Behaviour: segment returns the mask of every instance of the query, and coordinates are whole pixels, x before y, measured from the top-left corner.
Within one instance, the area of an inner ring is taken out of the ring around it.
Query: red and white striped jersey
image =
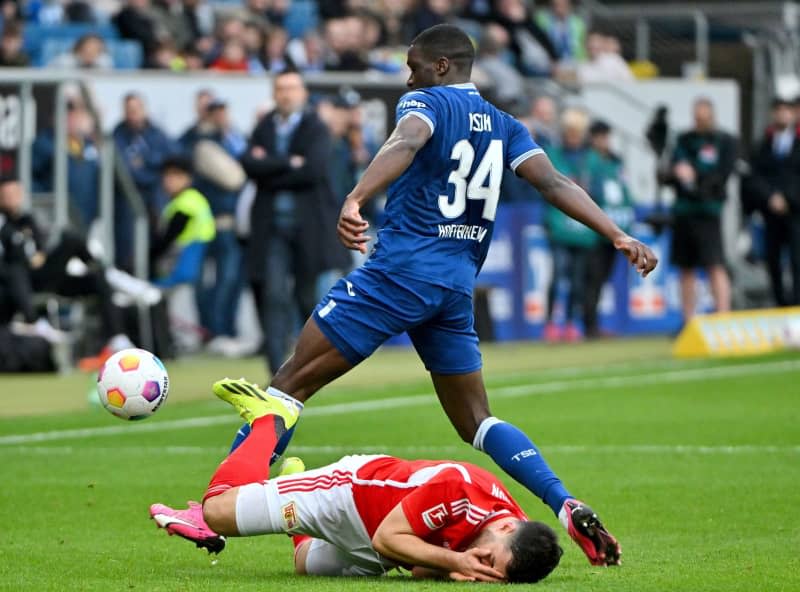
[[[410,461],[387,456],[378,458],[365,464],[352,476],[352,493],[356,508],[371,538],[389,511],[399,503],[416,535],[430,543],[459,551],[464,550],[486,524],[496,519],[510,516],[525,520],[527,517],[500,481],[488,471],[468,463],[420,460]]]

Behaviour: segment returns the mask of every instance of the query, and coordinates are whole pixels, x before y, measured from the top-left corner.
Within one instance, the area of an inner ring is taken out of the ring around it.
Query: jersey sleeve
[[[531,157],[544,152],[533,139],[527,128],[517,120],[509,116],[509,129],[506,152],[506,163],[508,168],[515,172],[518,166]]]
[[[430,128],[433,135],[438,121],[436,110],[435,97],[431,94],[420,91],[412,91],[403,95],[399,100],[396,109],[396,124],[405,118],[411,116],[417,117],[424,121]]]
[[[415,534],[424,539],[433,533],[453,523],[457,518],[453,511],[453,503],[466,497],[463,478],[455,469],[447,469],[402,499],[401,503],[403,511]]]

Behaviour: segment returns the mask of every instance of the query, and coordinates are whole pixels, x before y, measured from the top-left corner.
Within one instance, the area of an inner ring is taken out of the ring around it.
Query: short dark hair
[[[440,24],[424,30],[415,37],[411,44],[419,49],[426,58],[432,61],[444,57],[453,62],[461,69],[470,72],[475,56],[475,49],[469,36],[462,30],[454,25]]]
[[[602,120],[595,120],[591,125],[589,129],[589,135],[592,137],[599,135],[605,135],[611,133],[611,127],[606,121]]]
[[[563,549],[559,546],[557,536],[554,530],[542,522],[532,521],[520,523],[512,539],[510,546],[512,558],[507,567],[506,574],[508,581],[512,583],[534,583],[544,578],[553,571],[558,564],[563,553]]]
[[[161,170],[162,174],[168,171],[181,171],[191,176],[193,173],[193,167],[191,159],[183,155],[176,154],[168,156],[162,161]]]

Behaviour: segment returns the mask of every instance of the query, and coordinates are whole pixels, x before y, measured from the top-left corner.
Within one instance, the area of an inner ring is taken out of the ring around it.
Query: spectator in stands
[[[292,39],[287,45],[287,55],[289,59],[295,65],[297,69],[304,73],[309,72],[319,72],[325,70],[325,46],[322,37],[315,31],[307,31],[304,35],[302,39]]]
[[[283,27],[291,4],[291,0],[245,0],[246,19],[258,21],[265,25],[271,25]]]
[[[523,0],[497,0],[492,13],[491,20],[498,23],[508,31],[510,38],[510,48],[515,57],[515,65],[525,76],[548,76],[552,69],[552,63],[558,59],[558,55],[554,46],[545,32],[540,27],[532,16]]]
[[[71,69],[77,68],[82,69],[113,69],[114,65],[113,60],[106,50],[106,44],[102,37],[96,34],[91,33],[81,36],[75,43],[71,52],[63,53],[55,57],[48,65],[50,68]]]
[[[21,20],[23,16],[22,11],[22,5],[21,7],[22,0],[0,0],[0,19],[6,23],[14,21],[15,22]]]
[[[195,286],[200,279],[206,251],[215,234],[213,214],[206,198],[192,186],[193,167],[190,160],[182,156],[172,156],[165,158],[161,164],[161,179],[169,200],[162,213],[160,223],[151,245],[151,256],[155,264],[155,284],[162,288],[171,288],[181,284],[188,284]]]
[[[493,95],[502,108],[510,111],[524,95],[524,82],[519,72],[509,64],[507,56],[510,39],[507,29],[495,23],[489,23],[484,27],[477,55],[476,65],[478,69],[487,75],[493,86]]]
[[[253,132],[242,161],[246,174],[257,184],[257,194],[251,210],[251,236],[248,255],[249,274],[262,322],[269,368],[273,374],[284,361],[296,319],[306,317],[313,309],[316,302],[316,279],[324,270],[349,265],[349,254],[338,245],[335,234],[335,222],[339,205],[332,193],[328,167],[331,150],[330,134],[315,112],[307,107],[308,94],[302,77],[296,72],[288,71],[275,76],[274,83],[275,110],[263,117]]]
[[[178,152],[178,148],[163,131],[149,120],[144,100],[141,96],[135,93],[130,93],[124,97],[124,119],[114,129],[113,136],[117,150],[123,161],[145,203],[151,222],[155,224],[163,207],[165,200],[160,184],[162,164],[165,158]],[[115,207],[115,252],[117,256],[118,265],[124,269],[130,269],[132,252],[132,211],[125,200],[117,199]]]
[[[629,231],[635,217],[633,200],[625,180],[622,160],[611,150],[611,128],[605,121],[595,121],[589,129],[590,149],[587,157],[588,193],[614,222],[625,232]],[[600,336],[597,310],[603,285],[608,281],[616,258],[616,250],[607,242],[596,235],[596,239],[588,254],[584,304],[584,330],[586,337],[592,338]]]
[[[126,0],[124,6],[113,20],[122,38],[140,42],[146,55],[150,55],[157,46],[159,42],[169,37],[165,27],[156,17],[149,0]]]
[[[335,71],[354,71],[358,72],[367,70],[369,65],[360,47],[361,23],[357,17],[347,17],[332,19],[325,22],[324,29],[324,34],[327,51],[325,57],[325,69]]]
[[[177,50],[183,50],[192,46],[199,35],[199,27],[191,6],[187,6],[180,0],[153,0],[151,13],[155,18],[166,30],[169,39]]]
[[[198,140],[208,134],[212,127],[211,116],[208,108],[210,104],[215,98],[213,91],[207,88],[202,88],[195,95],[195,101],[194,105],[196,117],[195,122],[182,134],[178,140],[181,150],[187,157],[191,157],[194,147]]]
[[[577,77],[580,84],[599,82],[628,82],[633,81],[634,77],[627,63],[619,53],[619,44],[616,38],[594,31],[587,36],[586,44],[589,60],[579,64],[577,70]]]
[[[435,25],[445,23],[448,19],[455,11],[453,3],[448,0],[422,0],[419,7],[414,10],[407,13],[406,17],[408,24],[406,28],[407,32],[407,41],[409,42],[417,36],[422,31]]]
[[[287,56],[287,46],[289,39],[288,35],[285,29],[279,26],[273,26],[268,31],[263,49],[262,58],[262,65],[265,70],[271,73],[277,73],[289,68],[295,67]]]
[[[225,351],[230,341],[236,334],[236,313],[243,284],[242,253],[235,231],[235,216],[241,185],[237,183],[229,184],[233,177],[244,179],[243,171],[234,176],[218,166],[226,154],[229,158],[228,167],[240,167],[238,161],[247,147],[246,140],[232,125],[225,100],[217,98],[211,100],[207,106],[205,121],[199,128],[193,149],[196,174],[195,187],[207,198],[214,216],[216,236],[209,246],[206,259],[213,261],[215,271],[213,284],[209,285],[202,283],[199,287],[197,296],[201,322],[215,339],[208,347],[212,350]],[[210,153],[204,156],[202,141],[213,143],[222,153]],[[213,158],[215,167],[208,166],[204,159]]]
[[[580,62],[586,59],[585,47],[586,35],[586,27],[582,18],[574,13],[571,0],[550,0],[550,5],[548,9],[539,10],[536,15],[536,20],[539,26],[546,32],[555,48],[558,62]]]
[[[23,211],[24,189],[19,181],[10,179],[0,181],[0,213],[4,217],[5,225],[3,251],[9,259],[23,262],[25,273],[14,278],[14,287],[26,295],[18,300],[24,303],[23,314],[27,323],[34,323],[36,318],[32,303],[33,293],[51,292],[67,297],[95,296],[101,313],[104,348],[97,357],[83,360],[81,364],[82,369],[90,370],[99,368],[113,352],[134,346],[124,332],[121,314],[112,301],[112,291],[101,263],[89,253],[84,239],[68,231],[62,233],[57,241],[46,241],[42,232],[32,215]],[[74,257],[84,264],[84,273],[78,275],[68,271],[68,264]],[[48,248],[48,242],[55,245]]]
[[[243,42],[238,39],[231,39],[224,42],[219,56],[209,65],[209,69],[224,72],[249,72],[250,66],[246,50]]]
[[[725,262],[720,217],[727,194],[727,181],[733,170],[737,154],[736,139],[716,126],[713,103],[708,98],[698,98],[693,105],[694,128],[679,136],[674,150],[669,181],[676,189],[676,200],[673,208],[674,222],[671,252],[672,263],[680,268],[680,281],[683,316],[686,322],[695,314],[697,298],[695,269],[704,268],[708,275],[716,310],[721,313],[730,310],[731,289]]]
[[[67,187],[69,194],[72,218],[77,228],[84,232],[88,231],[90,225],[98,215],[99,203],[99,171],[100,167],[99,154],[95,136],[96,132],[94,121],[81,99],[73,98],[67,104],[66,130],[67,134]],[[32,172],[35,191],[49,192],[53,190],[56,145],[53,127],[40,131],[32,145]]]
[[[568,341],[579,341],[581,335],[576,323],[582,316],[583,297],[589,250],[597,240],[596,234],[587,227],[571,218],[553,206],[547,205],[545,221],[553,257],[553,273],[548,292],[547,322],[544,332],[545,339],[549,341],[564,339]],[[571,108],[564,111],[561,118],[562,138],[560,146],[550,146],[547,153],[556,169],[588,191],[588,161],[589,151],[586,145],[586,136],[589,125],[588,115],[580,110]],[[568,284],[568,292],[565,309],[565,326],[560,326],[555,322],[554,307],[559,298],[562,284]]]
[[[774,299],[777,306],[800,305],[800,129],[791,101],[778,98],[773,102],[772,123],[753,152],[751,159],[751,175],[743,185],[743,195],[746,209],[758,211],[762,214],[765,226],[766,260]],[[788,251],[791,274],[792,288],[787,295],[784,283],[784,254]]]
[[[23,49],[24,40],[22,24],[18,22],[6,20],[3,26],[2,36],[0,36],[0,67],[27,67],[30,63],[30,59]]]
[[[559,117],[558,106],[554,98],[547,95],[542,95],[534,99],[531,103],[530,113],[529,117],[523,119],[532,136],[541,147],[546,149],[559,141],[559,136],[558,121]]]

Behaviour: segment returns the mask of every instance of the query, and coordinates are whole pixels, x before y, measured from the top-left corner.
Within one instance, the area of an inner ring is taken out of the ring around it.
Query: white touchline
[[[489,393],[490,400],[556,393],[564,391],[639,386],[651,384],[691,382],[697,380],[707,381],[719,378],[780,373],[800,370],[800,361],[788,360],[783,361],[671,370],[640,375],[611,376],[572,380],[563,380],[523,385],[490,388]],[[29,433],[0,436],[0,445],[9,445],[118,435],[186,429],[241,422],[234,414],[200,417],[111,426]],[[314,406],[306,407],[302,417],[318,417],[428,405],[438,405],[438,401],[432,393],[353,402]]]
[[[665,455],[682,454],[695,455],[800,454],[800,445],[720,444],[711,445],[683,444],[645,444],[589,445],[549,444],[542,447],[548,454],[622,454]],[[334,445],[292,445],[289,452],[293,455],[362,454],[443,454],[469,456],[476,453],[469,445],[417,445],[375,444],[347,445],[338,444]],[[215,455],[224,456],[229,451],[227,446],[171,446],[146,445],[142,446],[114,446],[114,454],[133,454],[140,455],[152,452],[165,455]],[[7,447],[3,450],[11,454],[45,455],[58,454],[67,455],[73,454],[90,455],[94,453],[107,455],[107,449],[65,445],[21,446]]]

